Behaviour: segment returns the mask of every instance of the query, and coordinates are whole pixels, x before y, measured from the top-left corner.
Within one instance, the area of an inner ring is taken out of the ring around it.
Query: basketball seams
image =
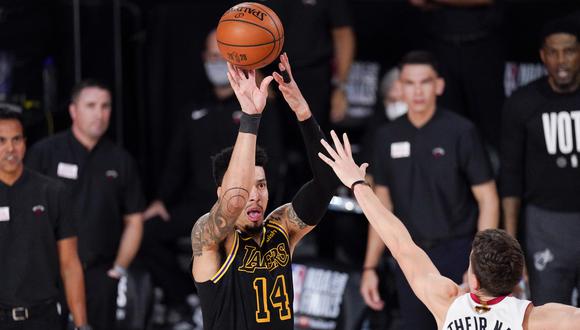
[[[226,22],[240,22],[250,24],[255,26],[261,29],[266,31],[271,35],[273,40],[272,42],[274,42],[276,41],[276,37],[271,31],[264,27],[260,25],[253,22],[243,20],[235,19],[223,19],[219,21],[218,26],[219,28],[219,23]]]
[[[282,24],[277,15],[267,6],[257,3],[248,2],[237,5],[247,5],[248,8],[261,12],[261,15],[256,15],[244,17],[234,17],[228,12],[222,16],[218,24],[218,31],[221,30],[218,36],[224,37],[228,42],[220,41],[219,37],[217,42],[224,57],[229,57],[234,65],[244,69],[260,68],[272,62],[282,49],[284,38],[284,29]],[[245,41],[255,42],[254,44],[246,45],[240,45],[236,43]],[[251,63],[242,64],[237,62],[251,60],[256,60]],[[240,24],[241,29],[234,33],[236,24]],[[258,30],[250,31],[256,27],[260,28]],[[267,30],[267,34],[259,33]],[[237,56],[245,56],[242,60]],[[250,24],[243,27],[243,23]],[[269,34],[271,40],[267,40]],[[255,59],[260,55],[260,59]],[[258,20],[254,19],[255,16]]]
[[[263,61],[269,57],[273,52],[275,48],[275,44],[271,49],[267,54],[267,55],[261,58],[257,61],[251,63],[243,64],[235,64],[235,65],[243,68],[244,67],[248,66],[252,66]],[[265,45],[270,44],[273,42],[265,44]],[[238,45],[237,47],[239,47]]]
[[[238,47],[242,48],[251,47],[265,46],[266,45],[275,43],[277,41],[271,41],[266,43],[247,45],[241,45],[233,44],[222,42],[218,40],[217,42],[222,45],[232,47]]]
[[[278,18],[278,20],[276,20],[270,15],[269,11],[273,11],[268,7],[259,3],[257,3],[253,4],[257,7],[262,9],[262,10],[268,17],[272,22],[274,26],[276,29],[277,35],[279,38],[274,41],[279,41],[283,39],[284,38],[283,34],[284,33],[279,30],[278,24],[276,22],[281,22],[278,16],[276,15]],[[281,49],[277,52],[278,54],[280,50],[281,52],[282,44],[281,42],[279,45],[275,45],[275,48],[279,47]],[[281,28],[283,29],[282,25]]]
[[[276,47],[274,42],[270,42],[258,46],[265,46],[270,44],[274,44],[271,48],[269,52],[264,56],[257,60],[257,61],[245,64],[240,64],[236,63],[235,65],[241,67],[248,66],[252,66],[263,61],[269,57],[273,52]],[[240,48],[242,46],[236,45],[229,45],[218,41],[218,44],[221,44],[225,46],[232,47],[236,47]]]
[[[262,11],[266,14],[273,24],[276,29],[277,35],[279,38],[279,40],[282,36],[278,27],[278,24],[276,24],[276,20],[267,12],[272,10],[271,9],[263,5],[258,3],[254,3],[255,6],[257,7],[261,7]],[[280,21],[279,18],[278,21]]]
[[[266,55],[255,62],[251,63],[243,64],[244,65],[237,64],[235,65],[242,67],[247,66],[251,66],[261,62],[268,58],[273,53],[276,48],[276,42],[280,40],[275,38],[274,34],[268,29],[253,22],[237,19],[222,19],[218,24],[222,22],[240,22],[249,24],[259,28],[266,31],[271,35],[273,40],[267,43],[260,44],[254,45],[238,45],[225,43],[217,39],[218,44],[221,44],[226,46],[235,47],[243,47],[262,46],[270,44],[274,44],[270,51]]]

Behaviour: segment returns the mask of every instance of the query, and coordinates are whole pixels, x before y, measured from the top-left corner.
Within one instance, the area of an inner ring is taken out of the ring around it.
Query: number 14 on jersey
[[[270,322],[270,306],[278,310],[280,320],[287,320],[291,318],[291,312],[289,304],[289,300],[284,275],[278,275],[271,290],[267,287],[267,279],[264,277],[259,277],[254,280],[253,285],[256,295],[256,303],[257,307],[256,316],[256,321],[259,323],[265,323]]]

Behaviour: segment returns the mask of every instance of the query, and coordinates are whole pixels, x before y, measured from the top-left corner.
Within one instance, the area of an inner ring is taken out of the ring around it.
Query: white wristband
[[[119,265],[114,265],[113,270],[114,271],[120,275],[122,277],[126,277],[128,274],[127,269]]]

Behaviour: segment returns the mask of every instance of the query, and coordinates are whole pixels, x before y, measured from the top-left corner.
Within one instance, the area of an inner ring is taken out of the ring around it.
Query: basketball
[[[258,3],[250,2],[245,2],[234,6],[225,12],[218,24],[216,34],[219,49],[224,59],[234,65],[244,69],[255,69],[262,68],[278,58],[283,46],[284,38],[284,32],[282,24],[276,13],[266,6]]]

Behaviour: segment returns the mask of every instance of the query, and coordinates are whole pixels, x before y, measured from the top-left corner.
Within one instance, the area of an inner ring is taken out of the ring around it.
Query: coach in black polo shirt
[[[59,293],[59,270],[64,284],[67,300],[71,308],[76,326],[87,329],[83,275],[77,252],[76,228],[70,215],[67,211],[65,189],[63,185],[56,181],[24,168],[22,161],[26,150],[20,115],[0,109],[0,329],[45,330],[59,329],[59,319],[57,311],[56,299]]]
[[[79,235],[79,255],[84,268],[87,287],[87,305],[89,321],[96,330],[114,330],[118,278],[123,276],[139,248],[143,229],[142,214],[144,203],[136,165],[128,153],[103,136],[108,127],[111,110],[111,93],[104,85],[88,80],[80,83],[73,89],[69,111],[73,122],[71,130],[60,133],[39,142],[31,149],[27,159],[27,164],[40,172],[59,179],[69,187],[73,196],[73,202],[71,206],[78,221]]]
[[[424,249],[444,276],[461,283],[463,274],[467,270],[472,238],[477,230],[497,227],[499,220],[499,204],[495,185],[489,163],[476,129],[472,123],[456,114],[436,107],[436,98],[444,91],[444,80],[438,76],[436,65],[429,53],[417,51],[407,54],[401,61],[399,83],[409,110],[407,114],[379,129],[376,136],[373,169],[376,185],[376,193],[384,204],[404,222],[417,244]],[[395,274],[403,324],[403,329],[436,329],[436,322],[421,302],[415,296],[398,268]],[[381,310],[383,305],[378,292],[378,280],[375,269],[384,250],[384,245],[374,230],[370,229],[361,287],[364,300],[372,309]]]

